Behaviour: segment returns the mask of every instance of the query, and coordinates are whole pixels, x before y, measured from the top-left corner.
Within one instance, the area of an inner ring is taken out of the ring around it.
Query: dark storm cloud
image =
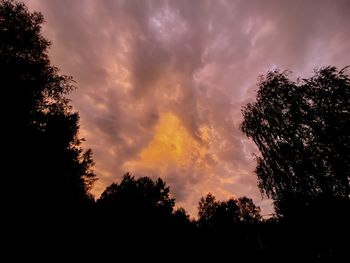
[[[82,133],[95,154],[96,168],[100,179],[94,191],[99,194],[105,186],[116,180],[129,168],[137,175],[163,176],[170,185],[180,203],[194,214],[199,197],[209,191],[220,197],[249,195],[268,212],[270,204],[261,198],[253,172],[255,164],[251,154],[256,148],[240,133],[241,107],[254,98],[255,84],[258,76],[275,67],[293,70],[296,74],[307,75],[316,67],[330,64],[340,67],[350,64],[349,1],[331,1],[144,1],[40,0],[27,0],[29,7],[41,11],[47,20],[44,31],[53,44],[50,54],[52,60],[64,73],[73,75],[79,88],[72,96],[72,102],[81,115]],[[194,152],[193,162],[200,162],[203,167],[170,164],[162,169],[156,166],[147,169],[136,164],[140,158],[140,153],[147,147],[154,137],[159,121],[168,112],[175,114],[193,139],[207,152],[199,158]],[[204,126],[211,133],[206,137],[201,133]]]

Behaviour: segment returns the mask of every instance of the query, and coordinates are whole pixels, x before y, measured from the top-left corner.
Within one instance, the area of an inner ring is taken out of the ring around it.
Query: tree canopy
[[[154,221],[156,222],[169,220],[172,214],[175,203],[174,199],[170,197],[169,189],[164,181],[160,178],[154,181],[148,177],[141,177],[137,179],[128,173],[123,176],[121,183],[112,183],[102,194],[101,197],[97,200],[97,204],[103,213],[104,212],[114,214],[121,220],[130,222],[131,221],[139,222],[142,220],[147,223]]]
[[[335,67],[325,67],[316,71],[312,77],[293,81],[288,78],[288,72],[272,71],[261,77],[258,87],[256,102],[248,104],[243,110],[244,120],[241,127],[244,133],[255,142],[261,153],[257,158],[257,166],[256,171],[259,181],[259,186],[263,193],[275,200],[276,210],[280,215],[297,214],[298,209],[305,209],[313,203],[320,201],[324,205],[331,200],[349,200],[350,196],[350,79],[346,72],[347,68],[338,71]]]
[[[1,0],[0,5],[0,66],[2,94],[4,111],[3,128],[6,137],[5,146],[5,169],[8,174],[8,189],[16,189],[16,204],[32,208],[38,205],[42,210],[53,206],[57,207],[82,206],[92,198],[88,191],[95,180],[95,175],[92,170],[93,163],[91,150],[86,150],[81,146],[82,139],[78,137],[79,125],[79,115],[71,109],[67,96],[74,88],[74,83],[71,77],[60,74],[58,68],[51,65],[48,55],[49,41],[42,36],[42,26],[44,19],[41,13],[29,11],[23,3]],[[8,197],[13,198],[13,194]]]
[[[216,226],[225,227],[236,224],[241,223],[256,223],[262,220],[260,213],[260,208],[256,206],[251,199],[246,197],[242,197],[238,199],[231,198],[226,201],[217,201],[214,195],[209,192],[206,196],[201,198],[199,202],[198,209],[198,221],[200,225],[205,226]]]

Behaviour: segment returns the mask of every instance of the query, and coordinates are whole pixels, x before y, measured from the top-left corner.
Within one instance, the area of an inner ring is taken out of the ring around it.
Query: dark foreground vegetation
[[[47,260],[104,260],[108,258],[114,261],[128,262],[137,259],[159,261],[196,261],[212,259],[216,262],[229,261],[251,261],[284,262],[289,261],[322,262],[346,262],[348,258],[349,242],[350,174],[350,79],[345,69],[339,70],[334,67],[325,67],[316,71],[313,77],[295,82],[290,80],[287,72],[273,71],[260,79],[256,102],[247,105],[243,110],[242,131],[255,142],[259,149],[256,172],[261,192],[274,200],[276,215],[263,221],[259,208],[247,197],[218,201],[211,193],[199,199],[197,220],[191,219],[183,208],[175,208],[175,200],[171,198],[169,188],[162,179],[153,180],[148,177],[136,178],[129,174],[125,175],[121,182],[109,185],[97,201],[89,192],[97,178],[92,169],[93,163],[92,152],[83,148],[79,136],[79,114],[73,111],[66,96],[74,87],[71,77],[61,75],[58,69],[50,64],[47,52],[50,44],[41,34],[43,16],[39,13],[30,13],[24,4],[8,1],[0,1],[0,63],[3,116],[3,207],[5,250],[11,251],[12,261],[22,256],[25,260],[43,258]]]

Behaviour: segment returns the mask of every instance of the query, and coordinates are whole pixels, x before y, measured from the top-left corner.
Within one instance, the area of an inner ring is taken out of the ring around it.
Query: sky
[[[161,177],[167,182],[178,206],[184,207],[192,216],[196,216],[199,198],[211,191],[219,200],[248,196],[262,208],[262,214],[267,215],[273,212],[271,200],[261,195],[257,185],[254,154],[258,154],[257,148],[240,130],[242,107],[255,99],[258,76],[272,69],[291,70],[294,78],[311,76],[315,68],[332,65],[342,68],[350,63],[350,1],[334,0],[285,1],[281,0],[252,1],[248,0],[216,1],[176,0],[169,1],[115,0],[25,0],[29,9],[42,12],[46,20],[42,32],[53,43],[49,52],[52,63],[61,69],[61,73],[73,76],[78,88],[70,96],[72,105],[80,114],[80,135],[86,139],[85,146],[92,148],[96,164],[94,169],[99,179],[92,191],[97,198],[107,186],[114,182],[119,182],[125,172],[131,172],[135,177],[148,176],[154,178]]]

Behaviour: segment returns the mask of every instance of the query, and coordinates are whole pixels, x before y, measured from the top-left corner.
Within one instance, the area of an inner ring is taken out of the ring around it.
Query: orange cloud
[[[332,65],[342,68],[350,62],[348,25],[350,20],[348,1],[320,1],[316,8],[312,1],[306,1],[301,11],[299,1],[263,1],[200,1],[111,1],[76,1],[64,0],[58,1],[26,0],[31,9],[43,12],[47,22],[44,26],[45,37],[53,41],[49,59],[66,74],[73,76],[79,88],[71,97],[75,109],[79,111],[81,118],[82,136],[86,138],[86,146],[92,148],[96,163],[95,170],[99,178],[93,190],[96,197],[111,183],[119,180],[125,172],[130,171],[136,176],[164,177],[178,203],[195,216],[199,198],[209,190],[220,200],[230,195],[251,197],[267,214],[272,212],[271,200],[262,200],[254,170],[256,164],[251,154],[258,149],[238,130],[241,119],[241,107],[254,99],[257,76],[276,66],[282,69],[300,70],[295,75],[301,75],[312,70],[315,66]]]
[[[162,114],[157,125],[156,126],[153,138],[147,146],[140,151],[138,160],[127,162],[126,167],[131,170],[140,169],[156,169],[162,171],[166,170],[169,166],[185,167],[193,166],[199,169],[211,169],[211,164],[207,162],[208,156],[211,156],[206,142],[209,140],[208,129],[202,126],[200,138],[203,140],[199,141],[197,139],[193,138],[181,121],[178,116],[170,112]]]

